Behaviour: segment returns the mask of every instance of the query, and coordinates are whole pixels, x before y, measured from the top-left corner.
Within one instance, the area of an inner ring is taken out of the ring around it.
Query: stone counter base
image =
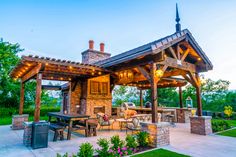
[[[191,133],[196,134],[203,135],[207,135],[212,133],[212,129],[211,122],[212,117],[208,116],[200,116],[202,117],[196,116],[192,116],[194,117],[190,117],[190,123],[191,129]]]
[[[24,129],[23,140],[23,144],[28,147],[32,146],[31,145],[32,137],[32,126],[33,122],[24,122]]]
[[[142,127],[142,131],[145,131],[149,133],[150,137],[150,146],[155,147],[160,147],[165,146],[170,144],[170,137],[169,128],[170,124],[165,122],[157,123],[142,122],[140,123]]]
[[[29,114],[28,116],[28,114],[24,114],[22,115],[13,115],[12,118],[12,124],[11,128],[14,130],[24,129],[24,127],[23,123],[28,121]]]

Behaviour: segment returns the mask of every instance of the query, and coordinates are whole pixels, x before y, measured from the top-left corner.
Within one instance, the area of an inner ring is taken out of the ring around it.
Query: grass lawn
[[[223,120],[227,121],[230,125],[231,126],[236,127],[236,120],[232,120],[218,119],[212,119],[215,121],[219,120],[219,121]]]
[[[232,137],[236,137],[236,129],[231,129],[233,130],[230,130],[216,134],[219,135]]]
[[[162,149],[158,149],[148,152],[141,154],[131,156],[133,157],[189,157],[189,156],[173,152],[168,150]]]
[[[8,125],[12,123],[12,117],[3,117],[5,118],[0,118],[0,125]],[[39,118],[41,119],[39,120],[48,120],[48,116],[43,116]],[[32,116],[30,116],[29,119],[29,121],[33,121],[34,117]]]

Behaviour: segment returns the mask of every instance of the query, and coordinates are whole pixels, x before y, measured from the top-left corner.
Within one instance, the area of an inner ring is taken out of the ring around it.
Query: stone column
[[[29,115],[27,114],[23,114],[21,115],[13,115],[12,118],[12,124],[11,128],[14,130],[24,129],[24,127],[23,122],[27,122],[28,120]]]
[[[207,135],[212,133],[212,128],[211,121],[212,117],[210,116],[192,116],[194,117],[190,117],[190,123],[191,129],[191,133],[196,134],[203,135]]]
[[[32,122],[24,122],[24,129],[23,140],[23,144],[28,147],[32,146],[31,145],[32,139]]]
[[[159,147],[166,146],[170,144],[170,135],[169,128],[170,124],[166,122],[154,123],[146,122],[142,122],[140,123],[142,127],[142,131],[145,131],[149,133],[150,137],[150,146],[155,147]]]

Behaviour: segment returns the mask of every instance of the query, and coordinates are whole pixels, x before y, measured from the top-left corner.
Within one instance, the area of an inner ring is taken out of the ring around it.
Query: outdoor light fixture
[[[161,78],[163,76],[164,72],[160,69],[159,69],[155,71],[155,75],[156,77]]]
[[[134,76],[132,71],[130,70],[123,70],[125,71],[120,71],[118,74],[119,78],[121,82],[131,82],[132,81]]]

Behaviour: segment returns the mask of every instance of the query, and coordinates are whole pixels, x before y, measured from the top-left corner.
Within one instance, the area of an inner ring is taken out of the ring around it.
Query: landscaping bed
[[[119,136],[117,135],[113,136],[109,139],[103,138],[98,139],[97,143],[99,147],[98,149],[94,149],[92,144],[88,143],[84,143],[80,145],[79,150],[77,154],[72,154],[73,157],[117,157],[128,156],[137,153],[152,149],[154,148],[149,146],[150,142],[150,137],[148,133],[146,132],[141,131],[135,135],[127,135],[125,139],[126,140],[121,140]],[[57,157],[67,157],[70,155],[67,153],[64,155],[57,154]]]

